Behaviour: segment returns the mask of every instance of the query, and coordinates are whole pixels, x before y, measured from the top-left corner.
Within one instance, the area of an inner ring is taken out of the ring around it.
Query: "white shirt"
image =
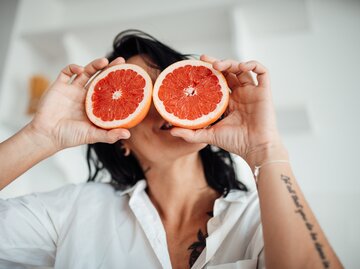
[[[56,269],[84,269],[101,268],[105,269],[134,268],[171,268],[165,231],[158,213],[145,191],[146,181],[142,180],[126,191],[115,191],[110,185],[102,183],[85,183],[77,185],[69,185],[54,191],[45,193],[37,193],[7,200],[0,200],[0,268],[26,268],[26,266],[52,266]],[[215,201],[213,211],[214,216],[207,223],[208,235],[205,248],[192,268],[197,269],[202,268],[243,269],[264,268],[263,241],[257,192],[253,190],[248,192],[232,191],[225,197],[220,197]]]

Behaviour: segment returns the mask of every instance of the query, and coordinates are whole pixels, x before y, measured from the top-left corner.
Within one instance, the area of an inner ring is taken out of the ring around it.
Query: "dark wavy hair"
[[[123,190],[133,185],[141,179],[146,179],[145,174],[138,161],[134,155],[124,156],[124,149],[121,148],[122,142],[120,140],[114,144],[98,143],[88,145],[86,157],[89,171],[88,181],[97,181],[101,180],[100,172],[109,172],[111,178],[109,183],[117,189]],[[118,34],[115,38],[113,44],[113,51],[106,56],[111,61],[121,56],[126,60],[133,56],[139,55],[142,56],[146,55],[152,61],[149,63],[144,56],[144,61],[152,67],[161,70],[178,61],[191,58],[190,54],[182,54],[162,43],[150,35],[138,30],[127,30]],[[199,152],[202,162],[205,175],[208,185],[219,193],[226,196],[230,190],[235,189],[247,191],[246,186],[236,178],[234,162],[229,152],[210,145],[208,145]]]

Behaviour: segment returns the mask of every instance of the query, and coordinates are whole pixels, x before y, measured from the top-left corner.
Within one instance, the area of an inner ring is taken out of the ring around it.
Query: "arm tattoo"
[[[314,225],[310,223],[305,212],[304,211],[299,198],[296,192],[293,188],[292,183],[290,177],[289,177],[285,175],[281,175],[281,180],[284,182],[287,189],[294,203],[296,209],[294,213],[299,214],[299,215],[303,221],[308,231],[320,258],[322,262],[323,268],[330,268],[330,262],[328,261],[326,256],[323,250],[323,248],[322,244],[318,241],[317,234],[314,230]]]

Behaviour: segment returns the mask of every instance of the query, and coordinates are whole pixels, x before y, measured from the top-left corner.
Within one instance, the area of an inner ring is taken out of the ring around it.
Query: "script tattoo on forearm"
[[[296,192],[293,188],[292,183],[290,177],[289,177],[285,175],[281,175],[281,180],[284,182],[287,189],[293,201],[296,208],[295,213],[300,215],[301,219],[303,220],[306,227],[310,234],[310,236],[312,240],[322,262],[323,268],[330,268],[330,262],[328,261],[326,256],[323,250],[323,246],[322,245],[318,240],[318,236],[314,229],[314,225],[310,223],[305,212],[304,213],[303,207],[298,196]]]

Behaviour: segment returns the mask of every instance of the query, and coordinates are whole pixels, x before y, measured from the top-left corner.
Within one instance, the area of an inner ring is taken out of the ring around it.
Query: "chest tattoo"
[[[200,228],[197,234],[197,240],[188,247],[188,250],[191,251],[190,255],[189,264],[190,268],[191,268],[202,252],[206,246],[206,239],[208,236],[207,232],[203,233]],[[209,212],[207,212],[207,214],[210,218],[213,217],[213,212],[211,211]]]
[[[206,245],[206,237],[209,235],[206,233],[204,234],[201,230],[200,228],[197,235],[197,241],[191,244],[188,248],[189,251],[191,251],[190,256],[189,263],[190,269],[192,266],[200,255]]]

